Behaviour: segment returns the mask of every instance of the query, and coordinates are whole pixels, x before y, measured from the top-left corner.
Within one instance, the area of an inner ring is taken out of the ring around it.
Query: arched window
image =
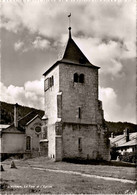
[[[84,74],[80,74],[79,78],[79,82],[82,83],[84,83]]]
[[[74,82],[78,82],[78,74],[76,72],[74,75]]]
[[[26,150],[31,150],[31,138],[32,137],[28,136],[26,138]]]

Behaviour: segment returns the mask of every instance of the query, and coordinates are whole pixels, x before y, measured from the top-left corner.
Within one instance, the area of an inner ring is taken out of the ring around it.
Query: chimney
[[[129,140],[129,129],[127,127],[124,131],[124,133],[126,141],[127,143]]]
[[[17,127],[18,127],[18,106],[17,102],[14,106],[14,126]]]
[[[112,131],[111,136],[111,138],[114,138],[114,133]]]

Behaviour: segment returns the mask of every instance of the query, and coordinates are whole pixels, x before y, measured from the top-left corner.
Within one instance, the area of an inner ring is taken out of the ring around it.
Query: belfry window
[[[78,74],[76,72],[74,75],[74,82],[78,82]]]
[[[77,75],[79,74],[75,73],[74,76],[74,82],[79,83],[84,83],[84,74]]]
[[[80,74],[79,77],[79,81],[80,83],[84,83],[84,74]]]

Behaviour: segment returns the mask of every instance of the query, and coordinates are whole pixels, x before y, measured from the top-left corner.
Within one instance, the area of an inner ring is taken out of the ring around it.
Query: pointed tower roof
[[[87,67],[99,69],[101,67],[94,66],[96,65],[91,64],[87,58],[80,49],[77,45],[72,38],[71,33],[71,27],[67,28],[69,29],[69,37],[65,51],[62,59],[58,61],[43,74],[45,76],[57,65],[60,63],[68,64],[72,65],[87,66]]]
[[[71,35],[68,40],[68,42],[63,56],[62,61],[65,62],[75,63],[81,65],[92,65],[86,57],[82,52],[74,41],[71,37]]]

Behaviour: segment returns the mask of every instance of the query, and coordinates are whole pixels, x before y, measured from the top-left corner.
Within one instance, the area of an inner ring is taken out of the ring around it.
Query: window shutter
[[[48,90],[50,86],[50,80],[51,79],[47,78],[44,83],[44,91]]]

